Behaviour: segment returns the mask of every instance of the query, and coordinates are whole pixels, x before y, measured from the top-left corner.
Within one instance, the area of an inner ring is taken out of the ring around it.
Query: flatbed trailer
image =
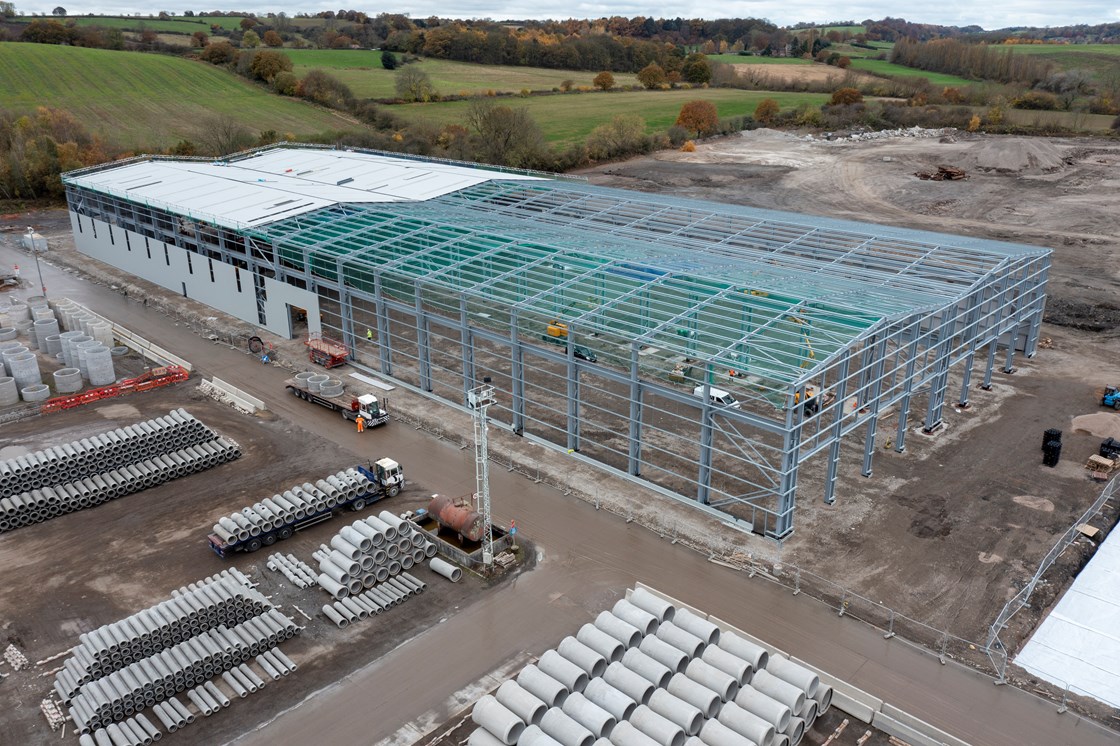
[[[297,379],[292,378],[285,381],[285,387],[297,397],[334,411],[338,411],[345,420],[355,421],[358,415],[362,415],[366,427],[371,427],[389,422],[390,418],[387,408],[387,401],[372,394],[355,395],[347,393],[337,396],[329,397],[302,387]]]
[[[335,506],[304,517],[257,536],[251,536],[247,539],[226,541],[215,532],[207,536],[209,547],[221,558],[227,558],[239,552],[256,552],[264,546],[270,546],[281,540],[291,538],[295,532],[305,529],[332,518],[337,514],[345,510],[356,512],[363,510],[366,506],[387,497],[393,497],[399,494],[403,481],[403,476],[396,462],[383,458],[374,468],[381,476],[361,465],[354,467],[368,480],[369,489],[344,502],[340,502]],[[395,473],[385,476],[385,469],[377,467],[387,463],[395,467]]]

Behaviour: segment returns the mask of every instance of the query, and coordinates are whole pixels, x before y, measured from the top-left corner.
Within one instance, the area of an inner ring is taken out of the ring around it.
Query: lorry
[[[299,398],[315,403],[331,410],[340,412],[344,419],[354,421],[361,414],[366,428],[387,423],[390,418],[386,408],[388,404],[387,400],[368,393],[355,396],[349,393],[333,396],[326,396],[319,392],[314,392],[304,387],[303,382],[295,378],[290,378],[285,383],[286,388]]]
[[[271,546],[277,541],[290,538],[296,532],[332,518],[344,508],[354,512],[363,510],[366,506],[387,497],[395,497],[404,486],[404,473],[398,462],[389,458],[383,458],[368,466],[357,466],[353,467],[369,481],[367,489],[332,507],[307,514],[303,517],[273,528],[266,532],[240,540],[233,538],[227,540],[215,533],[208,534],[208,545],[219,557],[226,558],[238,552],[256,552],[263,546]]]

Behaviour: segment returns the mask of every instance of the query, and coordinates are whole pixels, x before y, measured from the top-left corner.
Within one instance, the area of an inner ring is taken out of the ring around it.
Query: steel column
[[[523,352],[518,333],[519,322],[516,308],[512,308],[510,318],[511,380],[511,426],[514,433],[520,435],[524,432],[525,414]]]
[[[910,340],[907,350],[908,359],[906,363],[904,391],[900,405],[899,421],[897,429],[895,451],[902,454],[905,449],[905,438],[907,430],[910,401],[913,393],[918,341],[920,334],[920,326],[917,321],[913,321],[910,326]]]
[[[851,350],[841,359],[838,371],[839,380],[835,391],[838,403],[838,408],[832,428],[825,485],[824,503],[830,505],[835,502],[835,486],[838,476],[838,469],[845,404],[847,397],[847,385],[851,356]],[[823,397],[823,391],[819,394]]]
[[[414,291],[415,303],[415,320],[417,340],[417,351],[419,380],[421,391],[433,391],[431,372],[431,356],[428,319],[422,304],[422,283],[416,282]]]
[[[981,388],[986,391],[991,389],[991,380],[994,367],[999,336],[999,334],[989,342],[989,350],[984,379]]]
[[[874,361],[872,365],[872,392],[870,401],[871,411],[867,427],[864,458],[861,474],[865,477],[870,477],[872,473],[872,463],[874,452],[874,444],[877,428],[877,422],[881,404],[880,396],[881,392],[886,343],[885,339],[877,341],[874,345],[873,352]]]
[[[574,353],[575,348],[574,329],[570,324],[568,328],[567,347],[567,447],[570,451],[578,451],[580,447],[579,390],[579,369],[576,364]]]
[[[475,379],[474,352],[468,320],[468,314],[466,296],[460,293],[460,333],[463,379],[463,403],[468,406],[468,392],[476,386]]]
[[[381,373],[388,376],[392,375],[391,343],[389,331],[388,315],[384,300],[382,281],[382,276],[380,272],[374,272],[374,297],[376,324],[378,332],[379,362]]]
[[[697,500],[701,504],[708,504],[710,500],[713,431],[712,416],[713,409],[710,402],[710,381],[712,374],[711,363],[707,363],[702,394],[700,430],[700,441]]]
[[[945,308],[938,316],[937,338],[935,371],[930,383],[929,403],[925,420],[923,424],[923,430],[928,433],[936,429],[941,422],[941,417],[948,380],[949,358],[955,324],[955,317],[950,318],[951,314],[951,308]]]
[[[631,343],[630,384],[630,413],[628,444],[628,463],[627,470],[629,474],[636,476],[640,474],[642,422],[643,411],[642,402],[642,390],[639,377],[639,360],[640,346],[636,341]]]

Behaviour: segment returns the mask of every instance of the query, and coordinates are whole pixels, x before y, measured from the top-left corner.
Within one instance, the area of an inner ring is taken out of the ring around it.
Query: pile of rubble
[[[915,176],[922,180],[943,181],[947,181],[964,180],[969,178],[967,172],[963,169],[950,166],[940,165],[935,172],[915,172]]]
[[[832,141],[842,140],[859,141],[868,141],[898,138],[938,138],[954,135],[959,131],[955,128],[940,128],[930,129],[917,126],[912,127],[889,130],[865,131],[855,131],[847,134],[832,132],[826,132],[816,137]],[[807,134],[804,139],[810,141],[817,139],[811,134]]]

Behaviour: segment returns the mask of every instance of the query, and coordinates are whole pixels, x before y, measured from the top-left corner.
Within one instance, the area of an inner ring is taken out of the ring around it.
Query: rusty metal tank
[[[433,497],[428,508],[429,514],[433,516],[441,526],[457,532],[465,539],[476,542],[481,541],[485,530],[485,524],[482,515],[475,509],[472,501],[469,496],[462,497],[438,496]]]

